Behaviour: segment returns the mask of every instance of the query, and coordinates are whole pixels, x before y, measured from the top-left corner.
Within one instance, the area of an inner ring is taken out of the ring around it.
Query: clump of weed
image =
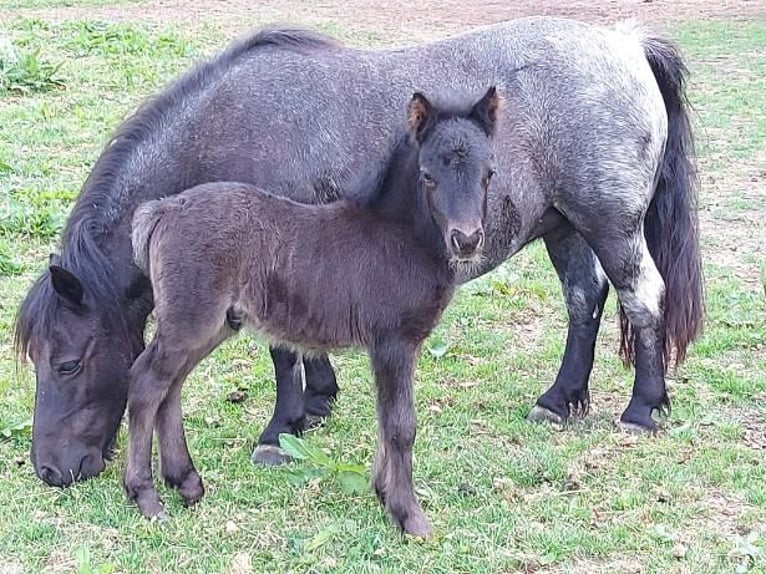
[[[42,59],[39,55],[39,48],[28,52],[21,52],[17,50],[9,39],[0,37],[0,94],[6,93],[23,94],[42,92],[61,87],[64,85],[63,79],[57,75],[62,63],[53,64]]]

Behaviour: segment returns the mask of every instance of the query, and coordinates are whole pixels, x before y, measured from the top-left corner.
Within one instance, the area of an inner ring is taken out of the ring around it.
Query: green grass
[[[54,25],[40,20],[16,19],[3,30],[17,49],[57,66],[62,85],[50,90],[0,94],[0,417],[0,571],[163,572],[491,572],[527,571],[628,572],[643,564],[643,572],[766,572],[766,467],[761,446],[766,428],[766,268],[760,253],[736,253],[728,266],[706,240],[709,323],[688,362],[670,382],[675,409],[660,438],[633,438],[613,432],[612,421],[626,405],[633,375],[617,361],[614,295],[610,297],[592,378],[593,412],[587,421],[562,429],[527,423],[523,418],[536,397],[554,379],[564,345],[565,314],[556,277],[541,245],[534,245],[495,272],[463,288],[421,357],[417,373],[418,438],[415,449],[415,484],[438,535],[429,542],[402,541],[369,491],[351,495],[330,475],[297,485],[291,477],[311,464],[268,470],[253,467],[248,455],[273,406],[272,372],[265,346],[244,337],[226,343],[198,368],[185,388],[184,404],[189,445],[209,492],[199,506],[188,511],[162,487],[171,518],[163,524],[146,523],[125,500],[120,485],[125,439],[123,430],[116,459],[102,477],[63,491],[45,488],[33,475],[27,452],[35,383],[30,372],[16,370],[11,349],[13,317],[19,302],[54,245],[70,207],[109,133],[139,101],[189,66],[195,58],[221,46],[224,36],[82,20]],[[763,28],[751,23],[689,23],[677,31],[695,73],[692,93],[701,140],[703,175],[729,181],[724,195],[702,197],[723,210],[766,210],[766,196],[749,193],[752,182],[739,178],[739,166],[753,162],[766,145],[766,37]],[[370,467],[375,445],[375,411],[369,369],[361,353],[334,355],[342,388],[333,419],[305,439],[346,464]],[[227,403],[226,396],[240,387],[250,396],[241,404]],[[373,31],[346,39],[361,45],[378,41]],[[63,3],[28,1],[12,4],[31,6]]]

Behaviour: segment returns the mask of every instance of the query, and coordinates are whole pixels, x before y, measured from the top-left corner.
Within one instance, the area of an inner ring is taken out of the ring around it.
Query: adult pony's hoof
[[[656,435],[658,431],[657,425],[653,423],[652,427],[647,427],[639,424],[621,421],[616,421],[615,425],[618,430],[625,433],[638,436],[647,435]]]
[[[304,421],[303,430],[307,430],[321,426],[325,422],[325,417],[323,416],[311,414],[305,414]]]
[[[255,463],[264,466],[277,466],[291,462],[292,458],[281,448],[275,445],[267,445],[263,444],[256,447],[252,453],[251,460]]]
[[[538,423],[546,422],[556,424],[563,424],[562,417],[554,412],[539,405],[535,405],[530,411],[527,417],[527,421]]]

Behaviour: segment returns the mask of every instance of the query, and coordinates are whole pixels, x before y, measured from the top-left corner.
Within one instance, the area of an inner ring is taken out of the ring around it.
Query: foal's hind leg
[[[669,408],[669,401],[666,389],[663,353],[664,345],[663,299],[665,286],[662,278],[649,252],[641,227],[633,233],[617,234],[610,237],[595,237],[590,240],[609,279],[617,291],[620,302],[635,332],[635,357],[636,371],[631,401],[621,416],[621,425],[628,430],[654,432],[658,428],[651,415],[656,410],[663,412]]]
[[[128,498],[137,504],[141,513],[148,518],[159,517],[165,514],[162,502],[154,487],[151,464],[152,446],[152,435],[158,409],[184,365],[185,357],[180,353],[168,353],[159,334],[155,338],[137,359],[131,368],[128,402],[129,424],[129,438],[127,460],[123,478],[123,482]]]
[[[415,496],[412,480],[412,449],[416,435],[416,420],[413,397],[413,378],[417,349],[398,340],[390,340],[383,342],[376,342],[370,350],[378,394],[377,408],[378,416],[378,448],[373,471],[373,482],[378,497],[396,522],[407,534],[423,537],[430,536],[431,528]]]
[[[604,305],[608,294],[608,284],[607,279],[593,251],[582,236],[568,225],[564,229],[555,231],[544,237],[547,250],[561,282],[569,317],[566,347],[560,368],[554,384],[540,397],[528,416],[529,420],[540,421],[563,422],[571,415],[584,417],[589,411],[589,394],[588,383],[594,360],[594,350]]]
[[[157,414],[156,423],[156,429],[159,446],[160,464],[162,475],[167,486],[178,490],[184,502],[188,506],[197,502],[204,496],[204,487],[201,479],[194,466],[189,453],[182,422],[182,411],[180,401],[182,385],[182,380],[176,379],[173,383]]]
[[[168,486],[177,490],[187,506],[193,505],[204,496],[203,482],[195,468],[188,450],[182,420],[181,393],[184,381],[193,368],[211,351],[227,338],[231,331],[225,327],[203,344],[191,351],[181,373],[174,379],[168,392],[157,413],[156,426],[162,474],[165,482]]]

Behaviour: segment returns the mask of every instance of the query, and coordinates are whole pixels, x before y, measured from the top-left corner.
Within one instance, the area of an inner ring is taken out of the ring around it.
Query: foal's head
[[[491,139],[495,132],[501,100],[495,87],[491,87],[482,98],[469,109],[456,111],[436,108],[422,93],[415,93],[410,101],[408,113],[411,132],[419,147],[420,184],[425,192],[430,211],[441,231],[450,258],[454,263],[473,262],[480,260],[485,237],[484,224],[487,208],[487,190],[496,169]]]

